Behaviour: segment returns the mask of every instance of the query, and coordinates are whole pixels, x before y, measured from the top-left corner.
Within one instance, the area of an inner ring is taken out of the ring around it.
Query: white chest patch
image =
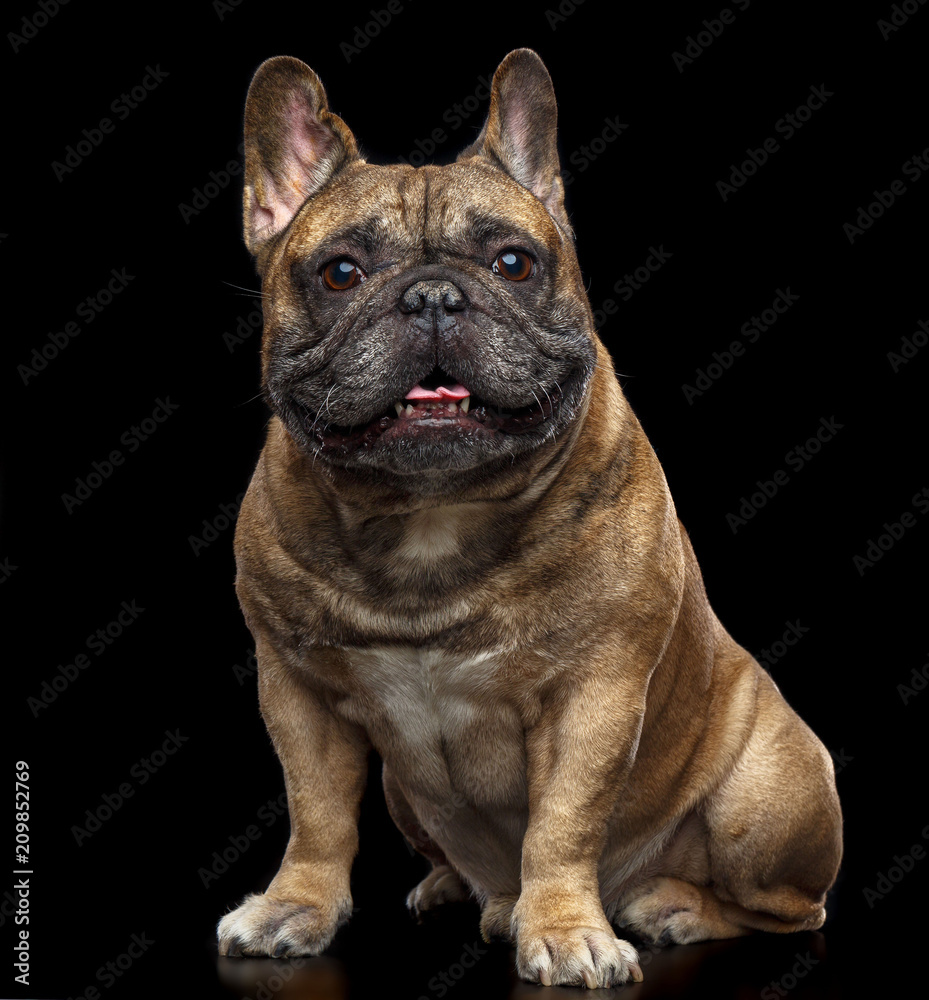
[[[497,694],[495,680],[500,667],[499,655],[493,651],[462,659],[442,651],[409,647],[377,647],[343,650],[353,670],[357,694],[342,704],[341,711],[367,729],[372,741],[388,762],[421,787],[424,794],[446,796],[453,788],[474,801],[502,801],[522,793],[524,786],[524,729],[514,709]]]
[[[466,509],[463,505],[434,508],[420,511],[410,516],[403,540],[398,549],[398,555],[408,560],[430,562],[455,555],[459,549],[459,527],[466,514]]]
[[[364,649],[345,649],[346,654],[355,673],[355,678],[372,707],[384,711],[409,742],[416,743],[447,730],[452,730],[475,711],[474,701],[493,679],[499,663],[493,651],[468,658],[453,657],[443,651],[408,647],[373,647]]]

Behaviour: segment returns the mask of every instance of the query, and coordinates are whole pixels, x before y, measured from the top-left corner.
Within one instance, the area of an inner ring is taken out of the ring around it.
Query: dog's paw
[[[510,941],[514,940],[511,924],[513,912],[518,897],[513,895],[490,896],[482,910],[480,925],[480,931],[484,941],[489,942],[494,939],[500,939]]]
[[[695,887],[676,879],[660,876],[648,880],[631,892],[623,900],[613,920],[617,925],[632,931],[644,940],[659,946],[688,943],[705,940],[709,935],[701,919],[702,901],[700,891]]]
[[[604,988],[623,984],[629,980],[641,982],[643,977],[636,950],[632,945],[599,928],[582,926],[548,931],[530,936],[519,935],[517,953],[517,970],[521,978],[544,985],[585,986],[589,988]]]
[[[448,865],[437,865],[408,895],[406,901],[408,908],[419,921],[424,913],[444,903],[464,901],[470,899],[470,892],[457,873]]]
[[[254,894],[247,897],[239,907],[221,919],[217,929],[219,954],[232,957],[247,956],[289,957],[318,955],[329,945],[338,927],[352,911],[350,900],[328,910],[259,894]]]

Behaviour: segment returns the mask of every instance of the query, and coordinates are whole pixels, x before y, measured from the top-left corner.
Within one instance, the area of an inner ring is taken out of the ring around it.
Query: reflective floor
[[[444,916],[422,926],[392,922],[392,926],[372,926],[367,915],[358,912],[325,957],[301,960],[217,959],[217,978],[232,996],[257,1000],[335,1000],[384,994],[420,1000],[437,1000],[476,997],[486,1000],[546,997],[563,998],[590,996],[591,990],[570,987],[548,988],[519,981],[515,974],[515,952],[503,943],[485,944],[477,933],[477,910],[463,906],[447,909]],[[835,998],[841,995],[838,971],[830,956],[826,935],[817,931],[780,937],[771,935],[654,950],[638,943],[645,982],[596,992],[596,996],[627,996],[632,1000],[706,996],[776,1000],[789,995],[794,1000],[809,998]]]

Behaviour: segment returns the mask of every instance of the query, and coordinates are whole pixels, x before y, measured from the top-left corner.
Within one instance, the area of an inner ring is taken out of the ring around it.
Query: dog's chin
[[[300,421],[298,429],[287,421],[307,452],[331,465],[352,471],[407,477],[414,492],[434,492],[450,486],[461,486],[461,480],[490,474],[496,464],[509,466],[518,457],[557,437],[568,422],[573,408],[569,386],[554,385],[526,406],[509,409],[473,395],[461,400],[405,400],[391,404],[373,418],[348,426]]]

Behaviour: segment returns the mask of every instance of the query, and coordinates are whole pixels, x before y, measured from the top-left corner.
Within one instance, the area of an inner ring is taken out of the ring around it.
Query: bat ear
[[[286,228],[306,200],[317,192],[351,161],[360,159],[354,136],[341,119],[329,111],[326,93],[316,73],[297,58],[282,56],[266,60],[256,72],[249,89],[245,111],[245,162],[244,227],[246,243],[253,255],[270,238]]]
[[[511,51],[499,65],[493,77],[489,112],[482,130],[476,141],[459,155],[458,160],[479,156],[491,162],[539,198],[553,218],[570,233],[570,227],[564,207],[564,191],[557,148],[557,105],[550,75],[540,57],[531,49],[524,48]]]

